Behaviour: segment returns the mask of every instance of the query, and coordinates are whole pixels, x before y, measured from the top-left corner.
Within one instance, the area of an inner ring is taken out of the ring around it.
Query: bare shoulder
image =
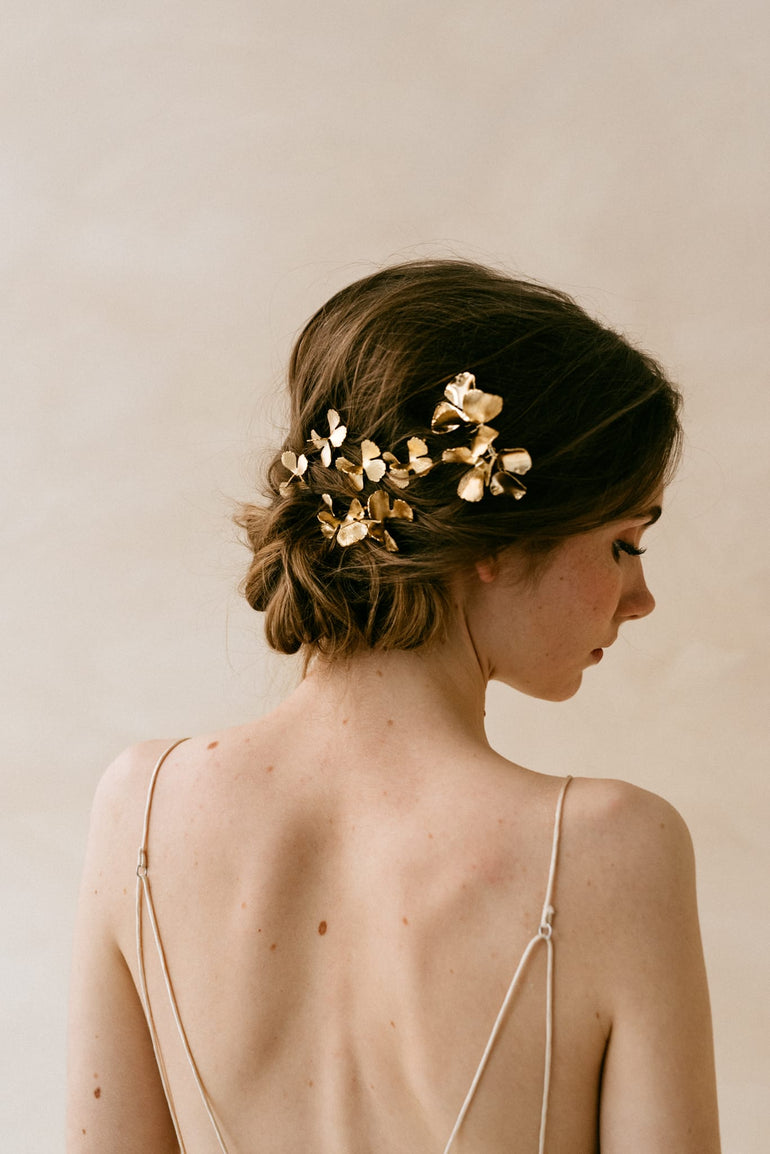
[[[695,864],[692,842],[687,825],[677,810],[661,796],[618,780],[576,779],[570,786],[564,813],[563,841],[565,873],[582,891],[590,890],[591,911],[612,925],[612,938],[617,942],[624,928],[631,937],[643,926],[646,933],[697,919],[695,888]]]
[[[565,818],[565,825],[570,834],[580,840],[583,851],[592,851],[605,858],[612,857],[619,872],[633,873],[642,865],[656,872],[675,863],[682,864],[692,859],[692,843],[686,823],[674,806],[659,795],[620,780],[580,778],[571,783],[568,798],[568,814]]]
[[[136,866],[136,856],[141,839],[143,816],[148,786],[153,769],[160,755],[174,743],[168,740],[154,740],[136,744],[121,752],[103,773],[96,789],[92,806],[81,897],[81,903],[86,896],[98,897],[105,922],[113,923],[117,896],[122,896],[126,879],[131,879]],[[116,890],[119,881],[121,888]]]
[[[124,749],[106,768],[98,784],[94,800],[94,806],[107,812],[114,806],[122,804],[138,791],[139,793],[148,786],[151,773],[160,755],[174,744],[174,739],[155,739],[137,743]]]
[[[122,751],[105,770],[97,786],[92,806],[90,840],[105,838],[113,845],[117,836],[118,842],[132,826],[138,839],[142,827],[131,821],[132,816],[142,813],[152,772],[161,754],[173,744],[172,740],[159,739],[138,743]]]

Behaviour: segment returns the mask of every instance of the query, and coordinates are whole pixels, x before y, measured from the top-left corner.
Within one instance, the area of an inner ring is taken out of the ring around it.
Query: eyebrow
[[[639,514],[642,516],[646,516],[648,519],[645,526],[650,526],[657,522],[663,514],[662,506],[656,505],[651,507],[648,511]]]

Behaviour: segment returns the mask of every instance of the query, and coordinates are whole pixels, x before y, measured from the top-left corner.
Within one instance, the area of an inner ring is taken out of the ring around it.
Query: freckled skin
[[[217,747],[219,743],[218,741],[213,741],[207,745],[207,750],[211,750]]]
[[[327,930],[327,924],[325,920],[322,920],[318,926],[318,934],[322,936],[326,934]]]

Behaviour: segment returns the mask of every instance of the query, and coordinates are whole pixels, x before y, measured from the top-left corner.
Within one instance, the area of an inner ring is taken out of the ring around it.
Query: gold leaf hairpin
[[[323,493],[322,498],[325,507],[317,515],[323,535],[330,539],[336,538],[338,544],[344,547],[351,545],[367,536],[368,532],[368,527],[364,520],[364,510],[359,500],[354,498],[345,517],[341,520],[334,515],[332,499],[328,493]]]
[[[365,439],[360,443],[361,464],[340,455],[334,461],[335,468],[345,475],[355,490],[361,494],[366,483],[377,486],[386,475],[394,486],[405,490],[414,479],[426,474],[439,463],[455,463],[467,465],[457,485],[458,497],[469,502],[479,502],[488,490],[494,496],[507,495],[519,500],[527,491],[520,477],[530,470],[532,463],[529,453],[521,448],[496,451],[493,446],[499,431],[487,423],[502,411],[503,397],[476,389],[475,375],[467,371],[458,374],[444,389],[444,397],[435,408],[431,420],[431,431],[440,436],[466,427],[470,437],[469,443],[445,449],[437,461],[429,455],[427,442],[417,435],[407,439],[408,460],[402,462],[391,450],[382,453],[375,442]],[[364,506],[357,496],[351,500],[346,514],[341,518],[335,514],[331,494],[322,493],[323,505],[317,516],[324,537],[345,548],[369,536],[391,552],[398,552],[398,545],[386,526],[390,520],[414,520],[413,508],[400,497],[391,501],[386,489],[374,488]],[[347,429],[336,410],[328,409],[329,435],[325,437],[312,430],[309,442],[320,455],[324,467],[331,467],[333,453],[346,439]],[[307,456],[285,451],[281,459],[291,476],[279,486],[282,495],[287,495],[293,483],[306,484],[303,478],[308,466]]]
[[[332,447],[337,448],[344,442],[347,432],[346,427],[342,425],[339,413],[333,409],[329,409],[326,414],[329,427],[329,437],[322,437],[312,428],[309,440],[320,453],[322,462],[325,467],[330,467],[332,454]]]
[[[361,464],[359,465],[341,456],[337,457],[335,463],[337,469],[347,475],[354,488],[360,491],[364,488],[364,475],[370,481],[375,484],[381,480],[387,469],[387,465],[381,457],[379,448],[373,441],[364,439],[361,443]]]
[[[389,494],[380,488],[372,493],[367,503],[367,511],[369,519],[367,524],[369,536],[385,545],[386,550],[390,552],[398,552],[398,546],[394,539],[385,527],[385,522],[390,519],[413,521],[414,514],[410,505],[402,499],[395,498],[391,509]]]
[[[420,476],[424,475],[434,467],[435,463],[428,453],[427,443],[416,435],[407,440],[408,461],[402,464],[394,454],[388,451],[382,454],[383,460],[387,462],[389,467],[388,474],[393,483],[400,488],[408,487],[411,475]]]
[[[504,450],[496,455],[494,466],[495,470],[492,474],[489,483],[490,492],[494,495],[506,495],[511,496],[518,500],[524,496],[526,488],[518,477],[528,472],[532,466],[532,461],[529,453],[525,449]]]
[[[444,390],[445,400],[440,402],[434,412],[431,425],[434,432],[442,434],[457,430],[464,423],[477,425],[469,446],[460,446],[444,450],[441,461],[452,463],[465,463],[472,467],[460,477],[457,488],[458,497],[472,503],[481,500],[487,487],[494,496],[505,494],[520,499],[527,490],[518,477],[531,469],[531,458],[525,449],[507,449],[497,453],[491,445],[499,432],[485,423],[500,413],[504,399],[498,395],[485,393],[475,388],[475,376],[467,371],[457,375]]]
[[[484,424],[498,415],[503,408],[503,398],[498,395],[485,393],[475,388],[475,376],[467,371],[459,374],[445,387],[444,394],[446,400],[439,402],[434,411],[431,423],[432,430],[437,433],[444,433],[454,431],[464,423]]]
[[[389,495],[383,490],[376,490],[368,499],[366,513],[358,498],[352,498],[347,515],[342,520],[335,515],[331,496],[327,493],[322,494],[323,507],[317,515],[324,536],[337,542],[341,547],[347,547],[368,536],[384,545],[388,552],[398,552],[398,545],[385,526],[385,522],[390,519],[413,520],[413,509],[402,499],[395,499],[391,508]]]
[[[303,477],[308,467],[308,461],[304,453],[298,456],[293,452],[288,450],[282,453],[281,460],[282,464],[291,474],[289,478],[280,483],[279,490],[282,496],[287,496],[293,483],[305,484]]]

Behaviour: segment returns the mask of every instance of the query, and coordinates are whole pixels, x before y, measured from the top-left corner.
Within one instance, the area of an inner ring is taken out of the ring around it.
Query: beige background
[[[280,376],[293,334],[309,313],[338,286],[393,258],[456,253],[497,262],[560,285],[663,358],[687,393],[688,451],[663,521],[649,536],[648,572],[660,606],[654,616],[631,630],[574,701],[556,707],[492,691],[490,735],[503,751],[542,770],[625,777],[664,794],[684,812],[696,843],[703,928],[713,994],[725,1151],[761,1154],[770,1128],[768,970],[768,395],[769,11],[764,0],[718,3],[665,0],[433,0],[386,3],[228,0],[4,0],[1,43],[2,336],[3,638],[2,961],[1,1134],[15,1152],[60,1149],[69,942],[90,797],[102,768],[128,742],[238,722],[269,707],[295,675],[292,663],[266,656],[255,617],[234,592],[245,560],[227,520],[231,497],[246,496],[261,455],[280,433]]]

